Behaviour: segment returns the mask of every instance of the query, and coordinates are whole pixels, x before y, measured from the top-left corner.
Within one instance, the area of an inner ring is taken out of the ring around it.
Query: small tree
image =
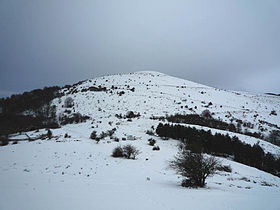
[[[180,174],[188,179],[183,179],[182,186],[189,187],[204,187],[205,185],[205,181],[208,176],[215,174],[217,167],[219,164],[217,159],[213,157],[206,157],[202,155],[204,154],[198,153],[191,153],[191,152],[187,150],[182,148],[179,152],[177,156],[175,156],[175,160],[170,161],[169,166],[174,169]]]
[[[119,146],[115,148],[114,149],[112,153],[112,156],[115,157],[124,157],[124,152],[122,147],[120,146]]]
[[[128,159],[135,159],[138,154],[140,154],[140,151],[133,146],[129,144],[123,147],[124,154],[124,158],[125,157]]]
[[[91,136],[90,134],[90,139],[91,139],[95,140],[97,137],[97,132],[96,131],[92,131]]]

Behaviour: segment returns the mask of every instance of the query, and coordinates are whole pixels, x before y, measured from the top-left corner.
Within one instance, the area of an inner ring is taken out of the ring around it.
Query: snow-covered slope
[[[58,129],[51,129],[55,138],[48,140],[38,140],[33,142],[21,141],[17,144],[0,147],[0,209],[26,209],[30,210],[45,209],[120,209],[224,209],[279,209],[280,179],[272,175],[251,167],[225,159],[219,158],[225,165],[230,164],[233,169],[232,173],[220,172],[207,180],[207,189],[188,189],[180,186],[181,178],[168,168],[168,162],[176,154],[178,141],[174,140],[166,141],[154,136],[161,150],[153,151],[147,140],[151,137],[145,132],[158,125],[159,121],[150,119],[151,116],[163,116],[167,114],[184,113],[201,113],[211,101],[212,105],[206,108],[214,113],[214,117],[229,122],[234,118],[251,123],[255,126],[249,131],[260,131],[261,126],[266,134],[280,125],[280,100],[278,96],[257,95],[241,92],[226,91],[202,85],[156,72],[136,72],[138,73],[111,75],[89,80],[61,90],[64,96],[54,99],[52,103],[57,106],[57,116],[66,115],[79,112],[83,115],[88,115],[91,119],[83,123],[65,125]],[[212,133],[227,133],[231,136],[238,135],[239,140],[252,144],[258,142],[265,152],[270,152],[276,156],[280,155],[280,148],[262,140],[240,134],[211,129]],[[141,152],[135,161],[110,157],[115,146],[131,144],[137,147]],[[137,140],[116,142],[108,137],[98,143],[88,138],[94,129],[99,133],[116,128],[115,136],[121,139],[130,135],[135,136]],[[130,121],[116,117],[116,113],[124,115],[129,111],[139,112],[141,116]],[[64,107],[64,102],[67,97],[71,97],[74,101],[74,106],[70,108]],[[35,137],[47,132],[43,130],[27,132],[30,137]],[[89,91],[90,87],[99,87],[101,91]],[[25,135],[14,135],[15,139],[25,138]],[[208,127],[194,126],[201,129],[209,129]],[[273,109],[277,115],[270,114]],[[267,121],[261,124],[259,120]],[[67,133],[69,138],[63,137]]]
[[[157,116],[164,116],[167,114],[182,113],[180,114],[200,113],[207,108],[216,115],[213,116],[227,122],[231,122],[231,120],[240,119],[244,122],[249,122],[253,124],[255,128],[249,130],[254,131],[258,131],[262,128],[264,129],[263,133],[267,133],[279,125],[280,119],[280,97],[269,95],[254,95],[249,93],[232,91],[227,91],[202,85],[156,72],[135,72],[137,73],[111,75],[85,81],[69,90],[68,88],[61,91],[66,95],[53,101],[57,108],[58,114],[64,112],[66,108],[62,108],[65,98],[72,97],[75,105],[72,109],[73,111],[96,118],[113,116],[120,113],[125,115],[127,111],[135,111],[140,113],[143,118],[150,118],[152,115]],[[88,91],[82,92],[83,88],[85,90],[94,86],[106,87],[108,91]],[[276,115],[271,114],[271,111],[275,111]],[[125,92],[120,96],[121,91]],[[207,106],[211,101],[212,105]],[[259,122],[264,120],[266,123]],[[274,124],[272,127],[269,123]],[[69,92],[77,92],[72,94]]]

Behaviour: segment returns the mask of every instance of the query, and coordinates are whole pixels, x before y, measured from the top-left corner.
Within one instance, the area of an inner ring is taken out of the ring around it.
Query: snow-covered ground
[[[134,141],[124,141],[116,142],[109,139],[102,140],[98,143],[88,138],[90,131],[90,123],[68,125],[60,129],[53,130],[54,135],[62,137],[56,140],[40,140],[32,142],[22,142],[4,147],[0,147],[0,209],[11,209],[16,210],[26,209],[30,210],[45,209],[155,209],[246,209],[279,209],[280,179],[262,171],[225,159],[221,159],[224,165],[230,164],[233,169],[233,173],[220,172],[207,180],[207,189],[188,189],[180,186],[181,177],[168,168],[168,162],[177,152],[177,140],[164,141],[156,137],[157,143],[160,147],[160,151],[153,151],[146,140],[150,137],[144,133],[145,126],[139,127],[143,122],[135,120],[118,128],[120,134],[130,132],[141,138]],[[110,157],[114,146],[132,144],[140,149],[141,153],[136,160],[130,160]],[[63,137],[66,132],[72,137],[70,138]],[[35,136],[44,131],[33,133]]]
[[[232,173],[220,172],[207,180],[207,187],[203,189],[190,189],[179,186],[182,178],[172,170],[168,168],[168,161],[172,159],[177,152],[177,140],[163,140],[154,136],[161,150],[153,151],[147,140],[152,137],[145,132],[158,125],[159,121],[149,119],[152,115],[157,116],[178,113],[201,113],[209,102],[213,104],[207,108],[223,120],[229,122],[232,117],[254,124],[252,131],[259,131],[259,125],[267,129],[266,134],[276,127],[260,124],[258,120],[264,120],[280,127],[280,101],[278,96],[256,95],[240,92],[225,91],[209,87],[155,72],[140,72],[131,74],[112,75],[86,81],[75,87],[76,93],[68,94],[69,90],[62,90],[66,95],[52,101],[57,107],[58,116],[68,110],[92,117],[85,123],[66,125],[52,131],[54,136],[51,140],[21,141],[17,144],[0,147],[0,210],[31,210],[102,209],[106,210],[145,209],[216,209],[244,210],[253,209],[279,209],[280,203],[280,178],[251,167],[225,159],[219,158],[224,165],[232,165]],[[133,144],[142,152],[135,160],[130,160],[111,157],[112,151],[117,145]],[[279,147],[255,138],[216,129],[211,129],[212,133],[228,133],[232,136],[237,135],[240,140],[252,144],[259,142],[260,146],[266,151],[278,156],[280,152]],[[116,142],[108,137],[98,143],[88,137],[94,129],[99,133],[116,128],[115,136],[121,139],[130,135],[136,136],[137,140]],[[138,112],[142,115],[129,121],[125,119],[118,119],[115,114],[126,114],[127,110]],[[86,91],[81,93],[81,90],[93,86],[106,86],[109,91],[104,92]],[[74,100],[74,108],[63,108],[64,99],[71,96]],[[28,132],[29,137],[35,137],[47,132],[43,129],[38,132],[34,131]],[[13,139],[25,139],[26,135],[14,135]],[[276,111],[277,115],[270,115],[272,110]],[[63,138],[66,132],[71,138]],[[205,127],[194,126],[201,129],[210,129]],[[121,91],[125,91],[123,95],[117,95]],[[112,85],[120,89],[111,89]],[[134,86],[135,90],[131,91]]]

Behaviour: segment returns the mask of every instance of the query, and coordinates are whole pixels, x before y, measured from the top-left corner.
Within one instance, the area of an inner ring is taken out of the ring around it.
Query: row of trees
[[[160,123],[156,129],[156,133],[161,137],[167,137],[180,140],[187,149],[197,153],[201,152],[214,155],[221,156],[231,156],[236,161],[265,171],[275,175],[280,176],[280,159],[275,158],[272,154],[268,153],[264,153],[263,149],[257,144],[252,146],[248,144],[242,142],[236,137],[232,137],[232,139],[229,135],[217,134],[213,135],[210,130],[206,131],[202,130],[198,130],[194,128],[177,125],[164,124]]]
[[[254,137],[263,139],[263,137],[260,133],[254,132],[254,133],[247,131],[246,132],[242,132],[241,128],[241,124],[238,124],[238,126],[236,126],[232,123],[227,123],[217,119],[214,119],[211,115],[211,114],[208,110],[204,110],[201,115],[194,114],[184,115],[178,114],[167,116],[166,118],[169,122],[180,123],[193,124],[202,126],[206,126],[212,128],[229,131],[237,133],[239,133]],[[247,123],[243,123],[244,127]]]

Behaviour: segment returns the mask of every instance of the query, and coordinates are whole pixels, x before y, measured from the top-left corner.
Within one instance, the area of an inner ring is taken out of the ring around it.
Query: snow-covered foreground
[[[147,144],[148,135],[143,132],[149,125],[140,126],[143,121],[134,119],[135,122],[124,123],[119,126],[117,135],[121,137],[123,133],[133,132],[140,139],[133,141],[125,141],[115,142],[108,139],[102,140],[98,144],[89,138],[91,124],[87,123],[65,126],[59,129],[53,130],[54,135],[61,137],[57,140],[40,140],[33,142],[20,142],[19,144],[0,147],[0,209],[8,209],[19,210],[26,209],[31,210],[46,209],[118,209],[122,210],[127,209],[212,209],[279,209],[280,203],[279,197],[280,193],[280,179],[274,176],[251,167],[223,159],[223,164],[231,164],[233,173],[220,172],[207,180],[207,189],[188,189],[180,186],[181,178],[168,168],[168,161],[176,154],[178,141],[174,140],[163,141],[156,137],[157,143],[160,147],[160,151],[152,151],[152,147]],[[141,153],[136,160],[129,160],[111,157],[112,150],[118,145],[125,145],[129,143],[140,149]],[[64,140],[63,136],[66,132],[73,137]],[[29,132],[30,135],[39,135],[34,132]]]

